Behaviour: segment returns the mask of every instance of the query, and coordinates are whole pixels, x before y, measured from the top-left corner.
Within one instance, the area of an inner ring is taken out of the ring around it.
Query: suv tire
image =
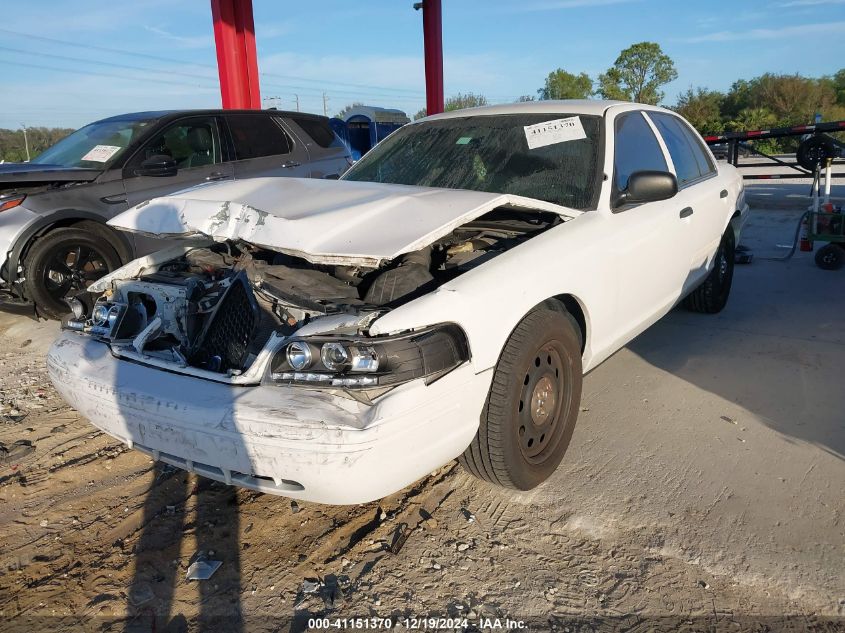
[[[121,265],[120,258],[112,245],[101,236],[80,228],[58,228],[36,240],[26,257],[24,267],[26,295],[34,302],[39,315],[48,318],[59,319],[70,311],[64,299],[69,298],[87,289],[90,284]]]

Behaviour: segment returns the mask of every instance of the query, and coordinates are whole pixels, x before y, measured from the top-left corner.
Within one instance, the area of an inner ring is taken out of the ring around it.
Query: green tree
[[[414,120],[418,120],[426,117],[427,115],[427,110],[426,108],[422,108],[416,113],[415,114],[413,118]]]
[[[477,95],[471,92],[465,93],[467,94],[459,93],[446,99],[445,104],[445,111],[451,111],[482,106],[489,104],[485,96]]]
[[[723,131],[724,127],[721,111],[722,105],[725,99],[725,95],[717,91],[711,91],[701,87],[694,90],[691,86],[687,91],[680,94],[676,105],[673,109],[686,119],[701,133],[719,133]]]
[[[74,131],[73,129],[65,128],[27,127],[27,139],[31,158],[34,158],[46,149]],[[27,160],[23,130],[0,129],[0,161],[13,162],[22,162]]]
[[[531,102],[536,100],[536,98],[532,95],[521,95],[517,100],[517,102]]]
[[[560,68],[547,75],[544,87],[537,91],[540,99],[544,100],[553,99],[584,99],[589,97],[593,92],[593,83],[589,76],[583,72],[577,75],[568,72]]]
[[[833,75],[832,78],[833,87],[836,94],[837,103],[841,105],[845,105],[845,67]]]
[[[752,107],[768,107],[775,116],[777,125],[788,125],[812,122],[815,113],[820,112],[837,101],[834,88],[827,83],[817,79],[803,77],[799,75],[779,75],[768,73],[752,80]]]
[[[663,97],[660,87],[676,79],[678,75],[671,58],[665,54],[657,43],[649,42],[641,42],[631,46],[620,53],[613,66],[598,78],[598,93],[607,99],[617,99],[642,103],[657,104]]]
[[[752,91],[753,87],[751,81],[741,79],[734,82],[726,95],[722,105],[721,112],[724,118],[731,120],[737,117],[741,111],[752,106]]]

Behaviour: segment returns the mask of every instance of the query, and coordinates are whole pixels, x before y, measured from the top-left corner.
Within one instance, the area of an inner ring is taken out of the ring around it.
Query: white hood
[[[255,178],[196,187],[174,195],[151,199],[113,218],[108,224],[121,229],[164,237],[206,236],[216,241],[239,240],[300,257],[314,263],[372,266],[426,246],[461,225],[501,206],[553,212],[572,219],[582,212],[546,202],[514,195],[375,183],[296,178]]]

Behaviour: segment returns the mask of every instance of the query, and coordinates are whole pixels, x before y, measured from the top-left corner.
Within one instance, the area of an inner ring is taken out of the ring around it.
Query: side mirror
[[[629,204],[652,202],[669,199],[675,196],[678,191],[678,185],[676,177],[669,172],[657,171],[638,171],[630,175],[626,189],[618,194],[612,203],[612,207],[616,208]]]
[[[175,176],[178,170],[176,161],[171,156],[163,155],[154,155],[144,160],[141,164],[139,168],[135,170],[135,175],[140,176],[167,177]]]

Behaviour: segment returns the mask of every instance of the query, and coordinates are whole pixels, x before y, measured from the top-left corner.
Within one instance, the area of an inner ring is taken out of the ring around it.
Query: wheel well
[[[562,294],[547,299],[544,303],[552,309],[566,311],[574,318],[580,331],[581,341],[581,351],[584,352],[588,335],[586,315],[579,301],[573,296],[569,294]]]
[[[740,228],[734,221],[741,218],[741,210],[736,210],[730,219],[729,224],[734,232],[734,238],[737,243],[739,239],[739,234]]]
[[[54,230],[61,228],[78,228],[96,232],[103,237],[114,247],[122,263],[128,263],[133,257],[133,251],[127,239],[119,235],[114,229],[99,221],[82,217],[65,217],[39,228],[34,234],[30,236],[21,252],[21,260],[23,260],[36,240]]]

